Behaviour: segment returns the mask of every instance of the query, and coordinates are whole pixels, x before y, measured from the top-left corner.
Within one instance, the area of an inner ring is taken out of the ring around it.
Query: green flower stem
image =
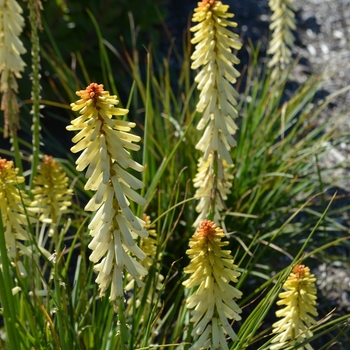
[[[17,168],[18,166],[19,170],[18,174],[21,175],[23,174],[23,167],[22,163],[21,152],[19,146],[18,139],[17,135],[13,135],[12,138],[12,142],[14,153],[14,158],[16,166]],[[19,186],[22,190],[24,188],[24,184],[19,184]]]
[[[128,338],[128,333],[126,325],[126,321],[124,311],[124,302],[123,298],[119,298],[119,302],[117,299],[118,307],[118,315],[120,334],[120,340],[118,344],[118,349],[125,350],[127,350],[127,347],[128,341],[131,341],[129,337]]]
[[[57,260],[54,264],[54,275],[53,273],[54,281],[54,294],[56,301],[56,305],[58,310],[56,314],[57,316],[57,326],[59,337],[60,344],[55,345],[60,346],[64,349],[69,349],[68,344],[72,344],[71,339],[68,339],[71,332],[67,332],[64,315],[68,315],[68,310],[66,296],[65,287],[62,285],[59,273],[60,267],[59,269],[58,263],[61,257],[57,255]]]
[[[20,168],[19,169],[19,175],[23,175],[23,168],[21,154],[18,140],[17,131],[14,131],[11,135],[11,140],[13,147],[14,156],[16,167]],[[9,113],[14,120],[16,113],[17,112],[10,107],[13,106],[12,99],[17,97],[14,93],[10,93],[9,95],[9,99],[8,104],[10,109]],[[24,187],[23,183],[22,185],[21,183],[20,188],[24,188]],[[10,85],[10,76],[8,81],[9,87]]]
[[[217,195],[221,196],[220,195],[220,193],[218,189],[218,155],[217,151],[214,151],[213,154],[213,188],[212,188],[210,196],[211,196],[210,201],[210,210],[208,216],[208,220],[213,221],[214,221],[215,213],[215,208]]]
[[[34,0],[29,0],[30,19],[31,29],[32,55],[32,96],[33,106],[32,110],[33,116],[33,135],[32,144],[33,148],[30,179],[29,185],[31,190],[33,187],[33,180],[36,173],[39,162],[40,144],[40,88],[41,90],[40,83],[40,49],[38,33],[37,28],[38,19],[37,18],[37,13],[35,10]]]

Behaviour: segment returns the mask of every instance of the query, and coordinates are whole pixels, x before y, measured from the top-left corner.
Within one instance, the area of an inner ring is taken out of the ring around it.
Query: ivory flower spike
[[[157,307],[159,310],[162,306],[160,298],[158,299],[161,290],[162,290],[164,277],[159,271],[161,270],[161,264],[159,263],[162,254],[157,252],[157,232],[155,229],[156,224],[151,224],[150,216],[143,214],[142,218],[146,223],[144,227],[150,236],[140,239],[140,248],[146,253],[146,258],[140,263],[149,271],[152,265],[156,270],[153,276],[149,274],[146,278],[152,278],[152,281],[148,289],[146,299],[144,295],[146,291],[146,286],[138,289],[138,291],[133,291],[130,298],[127,301],[128,306],[127,313],[131,315],[134,302],[135,300],[136,308],[138,308],[143,300],[144,301],[143,308],[144,312],[141,318],[141,322],[144,322],[148,320],[147,315],[151,314],[157,299],[158,301]],[[125,290],[130,292],[134,287],[134,281],[132,280],[126,285]],[[158,316],[155,325],[159,325],[162,321]]]
[[[219,212],[223,207],[223,202],[230,191],[229,179],[233,179],[228,170],[232,167],[232,161],[229,151],[237,144],[233,136],[238,128],[234,121],[237,116],[236,106],[238,94],[232,85],[240,74],[232,65],[239,64],[239,60],[232,51],[240,49],[242,45],[238,40],[238,35],[230,31],[227,27],[236,27],[237,23],[229,21],[234,15],[228,12],[229,5],[223,5],[221,1],[206,0],[199,2],[191,21],[200,22],[189,30],[195,33],[191,43],[196,45],[195,50],[191,57],[193,61],[191,69],[201,69],[194,79],[198,83],[197,87],[200,92],[199,101],[196,108],[202,115],[197,127],[198,130],[206,129],[195,147],[204,153],[198,164],[198,172],[194,181],[197,188],[195,197],[199,198],[200,202],[196,209],[200,214],[194,224],[196,228],[202,220],[208,217],[209,212],[213,212],[215,222],[220,218]],[[215,204],[211,202],[213,197]]]
[[[19,122],[18,115],[19,109],[16,97],[18,90],[16,78],[21,78],[21,73],[24,69],[25,63],[20,55],[25,53],[26,51],[19,37],[24,27],[24,19],[22,15],[22,9],[15,0],[2,0],[0,3],[0,93],[2,93],[1,108],[4,112],[4,137],[7,137],[9,130],[11,135],[14,135],[19,127]]]
[[[206,129],[196,148],[204,152],[203,161],[204,163],[212,150],[217,151],[221,158],[225,159],[229,163],[233,163],[228,152],[236,143],[232,135],[238,130],[234,120],[237,116],[236,107],[238,94],[231,84],[235,83],[240,74],[233,66],[241,61],[232,53],[232,49],[239,50],[242,45],[238,40],[238,35],[228,30],[227,26],[236,27],[237,23],[227,20],[235,15],[227,12],[229,5],[224,5],[219,1],[207,0],[199,3],[191,21],[200,23],[189,29],[195,33],[191,43],[196,45],[191,58],[194,62],[190,65],[192,69],[203,67],[194,79],[198,84],[197,88],[201,91],[199,101],[197,105],[197,111],[203,114],[197,127],[199,130]]]
[[[237,278],[240,274],[237,270],[237,266],[233,264],[233,260],[229,250],[224,250],[220,249],[229,243],[220,240],[226,235],[214,222],[205,219],[201,224],[197,231],[190,240],[190,249],[186,252],[189,256],[191,261],[188,267],[184,269],[185,273],[190,274],[190,278],[182,284],[187,288],[198,287],[192,295],[186,301],[188,309],[195,309],[191,311],[192,318],[190,322],[194,322],[194,328],[192,332],[192,337],[199,336],[198,340],[193,344],[189,350],[209,349],[229,349],[225,337],[227,335],[233,340],[238,339],[227,319],[241,320],[240,314],[241,310],[234,300],[242,297],[241,292],[229,284],[230,281],[237,283]]]
[[[276,312],[276,317],[283,317],[281,320],[273,324],[273,333],[278,334],[272,341],[271,350],[283,349],[286,345],[295,345],[299,342],[303,342],[306,338],[310,338],[313,334],[309,328],[317,322],[312,316],[318,315],[315,305],[317,300],[315,283],[316,279],[314,275],[310,273],[310,269],[303,265],[296,265],[283,286],[286,291],[279,294],[280,299],[276,305],[285,305],[284,308]],[[304,349],[309,350],[313,349],[310,343],[297,348],[302,350]]]
[[[35,222],[34,218],[30,216],[31,212],[31,208],[29,208],[29,200],[25,192],[21,192],[17,186],[25,181],[23,176],[17,176],[19,169],[14,167],[13,161],[9,161],[5,159],[0,158],[0,213],[5,231],[5,242],[8,249],[8,255],[11,260],[11,262],[16,264],[22,277],[25,277],[27,274],[21,261],[19,258],[21,254],[26,254],[30,256],[33,252],[32,247],[23,245],[20,241],[30,241],[30,236],[28,226],[28,221],[31,223]]]
[[[71,196],[74,191],[68,188],[68,177],[58,162],[51,156],[45,155],[43,158],[41,163],[38,168],[38,172],[33,182],[37,186],[32,191],[35,200],[31,203],[31,207],[35,207],[35,211],[41,214],[39,220],[43,222],[57,224],[57,218],[61,215],[68,212],[68,207],[71,206]]]
[[[81,98],[71,105],[73,111],[80,111],[80,116],[71,122],[68,130],[80,130],[72,140],[76,145],[70,149],[74,153],[84,150],[77,160],[77,170],[81,171],[87,168],[86,174],[87,182],[84,189],[96,191],[84,210],[97,212],[88,227],[93,238],[89,246],[93,251],[89,259],[95,263],[95,269],[98,273],[96,281],[99,285],[100,293],[103,294],[111,284],[110,300],[114,300],[123,296],[124,270],[132,276],[139,286],[145,285],[140,278],[148,272],[130,253],[140,260],[145,259],[145,253],[134,243],[137,237],[147,237],[148,233],[144,228],[145,222],[135,216],[130,209],[128,198],[141,205],[145,205],[146,201],[136,191],[144,186],[143,182],[127,172],[125,169],[131,168],[139,172],[143,170],[142,166],[132,159],[128,150],[138,151],[140,147],[134,143],[139,141],[141,138],[128,132],[136,125],[130,122],[112,118],[115,116],[122,116],[127,114],[128,110],[115,107],[119,102],[116,96],[111,96],[108,91],[104,91],[103,86],[92,82],[86,89],[75,93]]]
[[[269,0],[269,5],[272,12],[270,28],[272,31],[272,36],[267,53],[272,55],[272,59],[269,61],[268,66],[273,69],[273,76],[275,76],[279,71],[284,69],[290,62],[292,54],[291,49],[294,45],[294,37],[292,30],[296,29],[294,12],[296,9],[293,5],[293,0]]]

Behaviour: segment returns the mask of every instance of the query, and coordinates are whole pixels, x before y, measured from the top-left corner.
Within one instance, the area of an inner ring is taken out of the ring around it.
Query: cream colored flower
[[[132,276],[139,286],[145,285],[139,278],[147,274],[147,271],[130,253],[142,261],[145,257],[145,253],[134,243],[137,237],[145,238],[148,234],[144,227],[145,222],[135,216],[129,208],[129,199],[141,205],[145,205],[146,201],[134,190],[144,187],[143,183],[124,169],[131,168],[139,172],[143,170],[142,166],[132,159],[128,150],[138,151],[140,147],[134,143],[139,141],[141,138],[128,132],[136,125],[135,123],[114,119],[113,116],[124,116],[128,110],[115,107],[118,103],[117,97],[109,95],[108,91],[103,91],[103,86],[92,83],[86,89],[76,93],[81,99],[71,104],[72,109],[80,112],[80,116],[71,122],[67,129],[80,131],[72,140],[76,145],[71,148],[72,152],[84,151],[76,161],[77,170],[81,171],[87,168],[85,189],[96,191],[84,210],[97,212],[88,227],[93,238],[89,246],[93,251],[89,259],[96,263],[95,270],[99,273],[96,280],[102,295],[111,284],[110,300],[114,300],[123,296],[124,269]]]
[[[237,339],[236,335],[227,319],[241,320],[240,316],[241,310],[234,300],[242,297],[241,292],[229,284],[231,281],[236,283],[240,274],[237,269],[229,250],[220,249],[229,244],[220,240],[225,237],[223,230],[218,227],[213,221],[206,220],[201,223],[199,228],[190,240],[190,249],[186,252],[189,256],[191,261],[188,267],[184,269],[184,272],[192,275],[182,284],[187,288],[197,287],[194,293],[186,301],[188,309],[193,309],[191,313],[194,326],[192,333],[193,337],[199,336],[198,340],[191,346],[190,350],[209,349],[228,349],[226,338],[226,334],[233,340]]]
[[[15,0],[2,0],[0,3],[0,34],[0,58],[1,85],[1,92],[5,91],[9,89],[8,82],[8,75],[13,72],[16,78],[21,78],[21,73],[24,69],[25,64],[20,55],[25,53],[26,51],[19,37],[24,27],[24,20],[22,14],[22,9]]]
[[[61,216],[69,212],[68,207],[72,205],[71,198],[74,190],[68,188],[68,177],[58,162],[50,156],[45,155],[37,170],[37,174],[32,181],[35,187],[32,191],[34,198],[30,205],[31,206],[31,210],[39,215],[39,221],[45,224],[48,224],[48,230],[45,231],[46,225],[42,225],[41,230],[37,242],[38,245],[42,250],[45,245],[48,237],[53,237],[53,241],[55,244],[54,248],[59,255],[60,249],[60,234],[64,235],[69,226],[69,221],[65,220],[65,225],[63,230],[59,232],[59,228]]]
[[[191,69],[201,69],[194,79],[198,83],[197,87],[200,92],[199,101],[196,108],[202,115],[196,129],[205,131],[195,147],[204,153],[198,165],[198,172],[194,180],[197,189],[195,197],[200,198],[200,202],[196,209],[199,214],[194,226],[210,215],[217,221],[221,218],[219,212],[224,207],[222,202],[230,191],[227,180],[233,178],[227,171],[232,162],[230,150],[237,144],[233,136],[237,129],[235,122],[237,115],[236,109],[238,94],[232,85],[240,74],[233,66],[240,62],[232,51],[240,49],[242,45],[238,40],[238,35],[230,31],[226,27],[237,27],[236,23],[229,20],[235,15],[227,12],[229,5],[223,5],[221,1],[207,0],[199,2],[191,21],[199,23],[190,29],[195,33],[191,43],[196,45],[195,50],[191,57],[193,61]]]
[[[1,110],[3,110],[5,119],[4,132],[4,136],[7,138],[9,129],[13,135],[19,127],[18,112],[18,106],[16,98],[16,94],[18,89],[16,78],[21,78],[21,73],[24,69],[25,64],[20,55],[25,53],[26,51],[19,37],[22,31],[24,25],[24,21],[21,8],[15,0],[1,0],[0,3],[0,93],[2,93]]]
[[[310,273],[310,269],[303,265],[296,265],[283,286],[286,291],[279,294],[280,299],[276,305],[285,305],[284,308],[276,312],[276,317],[283,317],[281,320],[273,324],[273,332],[278,334],[272,341],[271,350],[283,349],[286,345],[294,346],[298,343],[303,341],[307,338],[312,337],[313,333],[309,328],[317,322],[312,316],[317,316],[316,305],[316,289],[315,285],[316,279],[314,275]],[[305,345],[297,348],[311,350],[314,348],[309,344]]]
[[[193,61],[191,68],[195,69],[203,67],[194,80],[198,83],[197,88],[201,91],[199,101],[197,105],[197,111],[203,114],[197,127],[199,130],[206,129],[196,148],[204,152],[203,160],[206,161],[211,151],[217,151],[220,158],[225,159],[229,165],[232,161],[228,151],[236,144],[232,135],[236,133],[237,127],[234,121],[237,116],[236,107],[238,94],[231,84],[236,82],[236,78],[241,74],[232,66],[239,63],[239,60],[232,51],[240,49],[242,45],[238,40],[238,36],[225,27],[236,27],[237,23],[229,21],[234,15],[227,12],[229,5],[224,5],[219,1],[207,0],[199,3],[191,21],[200,23],[189,29],[195,33],[191,43],[196,44],[194,52],[191,57]]]
[[[38,168],[38,172],[32,183],[37,187],[31,191],[34,195],[34,201],[31,202],[31,207],[34,207],[33,211],[40,213],[40,217],[39,220],[43,222],[56,224],[59,216],[68,212],[68,207],[71,206],[71,197],[74,191],[68,188],[68,177],[58,162],[50,156],[45,155],[41,163]]]
[[[29,240],[28,220],[33,222],[32,218],[26,216],[23,204],[29,207],[29,200],[24,192],[20,193],[17,185],[25,182],[23,176],[17,176],[18,168],[13,168],[13,162],[0,158],[0,208],[3,224],[5,228],[5,235],[6,245],[8,249],[8,254],[11,259],[16,260],[18,256],[19,241],[24,240]]]
[[[211,201],[215,200],[215,211],[213,220],[217,222],[221,219],[220,212],[225,208],[224,201],[226,200],[232,186],[233,175],[229,171],[233,168],[233,164],[229,164],[224,160],[218,160],[218,168],[217,175],[213,172],[216,166],[212,163],[216,160],[211,153],[206,162],[202,163],[202,158],[199,159],[198,166],[198,171],[193,181],[195,189],[197,188],[195,195],[199,200],[196,210],[199,214],[193,226],[198,227],[200,223],[204,220],[209,212],[212,205]]]
[[[140,243],[140,248],[146,253],[146,257],[141,263],[148,271],[154,264],[154,259],[160,260],[161,256],[160,252],[157,257],[157,237],[158,235],[155,229],[155,224],[151,224],[150,216],[143,213],[142,218],[145,223],[144,229],[148,231],[148,236],[144,238],[141,238]],[[161,282],[164,278],[160,273],[158,283],[156,283],[156,288],[159,290],[161,287]],[[157,269],[161,269],[159,263],[156,263]]]
[[[272,59],[268,62],[268,67],[275,67],[273,74],[277,74],[278,70],[283,70],[290,62],[292,54],[291,49],[294,45],[294,37],[291,31],[296,29],[294,12],[296,9],[293,5],[293,0],[269,0],[269,5],[272,11],[270,30],[272,30],[272,38],[269,44],[268,54],[272,55]]]
[[[147,296],[145,296],[146,286],[139,288],[137,292],[133,292],[127,303],[129,308],[128,311],[130,312],[135,300],[136,307],[138,308],[143,300],[144,302],[143,307],[144,313],[141,317],[141,323],[145,320],[144,316],[151,314],[157,300],[158,299],[157,307],[161,308],[161,303],[158,296],[163,286],[162,282],[165,277],[159,272],[161,267],[158,261],[161,259],[161,253],[157,253],[157,231],[154,229],[155,225],[151,224],[150,217],[145,214],[144,213],[142,218],[145,222],[145,228],[150,236],[140,239],[140,247],[146,255],[145,259],[140,263],[148,272],[153,265],[155,270],[153,275],[148,274],[147,278],[152,278],[147,291]],[[131,291],[134,287],[134,282],[132,279],[125,287],[126,291]],[[158,324],[160,320],[158,319]]]

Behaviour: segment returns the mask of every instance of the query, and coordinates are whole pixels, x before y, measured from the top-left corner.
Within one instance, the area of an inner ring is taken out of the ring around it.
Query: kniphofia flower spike
[[[147,295],[145,298],[146,286],[138,289],[138,291],[133,291],[130,298],[127,301],[128,307],[127,312],[131,313],[134,303],[138,309],[143,299],[144,300],[143,309],[145,313],[141,317],[141,322],[147,321],[147,319],[144,315],[150,315],[155,305],[154,304],[158,301],[157,306],[159,310],[162,306],[160,300],[159,295],[163,285],[164,276],[159,271],[161,270],[161,266],[159,262],[161,258],[161,253],[157,253],[157,233],[155,229],[156,224],[151,224],[150,216],[143,214],[142,218],[145,222],[145,228],[150,236],[140,239],[140,248],[146,253],[146,258],[140,264],[145,267],[148,272],[152,266],[156,268],[153,274],[148,274],[147,278],[153,278],[147,291]],[[126,291],[132,290],[134,286],[134,282],[132,279],[125,287]],[[156,324],[160,323],[161,320],[158,316]]]
[[[114,300],[123,296],[124,272],[127,271],[140,287],[144,285],[140,278],[148,272],[130,253],[140,260],[145,259],[145,254],[135,243],[136,237],[146,237],[149,233],[143,228],[146,223],[134,215],[129,207],[129,199],[141,205],[145,205],[146,201],[136,191],[144,186],[143,182],[126,171],[129,167],[139,172],[143,170],[142,166],[132,159],[128,150],[138,151],[140,147],[135,143],[141,138],[128,132],[136,125],[135,123],[113,118],[115,116],[123,116],[128,113],[128,110],[115,107],[118,103],[117,97],[104,90],[102,85],[92,83],[86,89],[75,93],[81,98],[70,106],[75,111],[80,111],[80,116],[71,122],[67,129],[80,131],[72,140],[76,145],[71,148],[72,153],[83,151],[76,162],[78,171],[88,168],[85,175],[88,180],[84,188],[96,192],[86,206],[85,210],[97,212],[89,225],[90,234],[93,238],[89,246],[93,251],[89,259],[95,263],[95,269],[98,273],[97,281],[102,295],[111,284],[110,300]]]
[[[55,244],[56,253],[60,251],[59,246],[59,232],[58,230],[61,216],[69,212],[68,208],[72,205],[71,198],[74,190],[68,188],[68,177],[59,163],[51,156],[45,155],[38,167],[36,175],[33,180],[35,187],[32,191],[34,199],[31,203],[31,210],[39,214],[39,221],[49,225],[48,234],[41,234],[37,244],[44,247],[47,237],[53,237]],[[69,228],[69,224],[65,227]]]
[[[269,5],[272,11],[270,28],[272,31],[272,36],[267,53],[273,56],[272,57],[268,64],[269,68],[273,68],[273,77],[275,77],[279,71],[283,70],[290,63],[292,54],[291,50],[294,45],[294,36],[292,31],[296,29],[294,12],[296,9],[293,5],[293,0],[269,0]]]
[[[184,269],[185,273],[190,274],[190,278],[182,284],[187,288],[198,287],[186,301],[188,309],[193,309],[191,313],[194,326],[192,333],[193,337],[199,336],[198,340],[191,346],[190,350],[209,349],[228,349],[226,338],[226,334],[233,340],[237,339],[236,335],[227,319],[241,320],[240,314],[241,310],[234,300],[242,297],[241,292],[229,284],[231,281],[236,283],[240,274],[237,269],[229,250],[223,250],[222,247],[228,245],[227,241],[221,241],[225,236],[224,231],[213,222],[205,219],[200,225],[197,231],[190,240],[190,249],[186,252],[189,256],[191,261],[188,267]]]
[[[16,78],[21,78],[21,73],[24,69],[25,63],[20,55],[25,53],[26,51],[19,37],[24,27],[24,19],[22,15],[22,9],[19,5],[16,0],[2,0],[0,3],[0,93],[2,93],[1,108],[4,112],[4,137],[7,137],[9,131],[13,136],[19,127],[18,113],[19,109],[16,97],[18,90]]]
[[[71,198],[73,191],[68,188],[68,177],[59,163],[51,156],[45,155],[43,158],[41,163],[38,168],[38,172],[33,182],[37,187],[31,191],[34,195],[34,200],[31,204],[40,215],[39,220],[43,222],[57,224],[57,218],[61,215],[68,212],[68,207],[71,206]]]
[[[8,251],[8,255],[12,262],[16,264],[22,276],[27,276],[22,263],[19,259],[22,254],[30,255],[32,252],[32,247],[26,246],[21,243],[21,241],[27,241],[31,238],[29,233],[28,224],[35,222],[34,218],[30,216],[31,210],[29,207],[29,200],[25,192],[19,190],[18,185],[24,183],[24,176],[17,176],[19,169],[14,167],[13,161],[9,161],[5,159],[0,158],[0,212],[5,231],[5,241]]]
[[[283,318],[281,320],[273,324],[273,333],[278,334],[272,341],[271,350],[275,350],[282,349],[288,345],[292,346],[303,341],[307,338],[312,337],[313,333],[309,328],[317,322],[313,316],[317,316],[316,303],[317,298],[316,295],[317,291],[315,285],[316,279],[314,275],[310,273],[310,269],[303,265],[296,265],[284,284],[283,287],[286,291],[279,294],[280,299],[276,305],[286,305],[283,309],[277,311],[275,316]],[[309,344],[301,346],[298,349],[312,350],[314,348]]]
[[[223,207],[223,202],[230,191],[230,186],[228,180],[231,176],[229,172],[232,162],[229,151],[236,143],[233,137],[237,129],[235,122],[237,115],[236,107],[238,94],[232,85],[240,74],[233,66],[240,62],[232,50],[239,50],[242,45],[238,40],[238,35],[230,31],[227,27],[234,27],[238,24],[230,20],[234,15],[228,12],[229,5],[223,5],[221,1],[207,0],[199,2],[191,21],[199,23],[190,29],[195,33],[191,43],[196,45],[195,50],[191,57],[193,61],[191,69],[201,69],[194,79],[198,83],[197,87],[200,92],[199,101],[196,108],[202,115],[197,127],[198,130],[206,129],[195,147],[203,153],[198,165],[198,173],[195,179],[195,185],[198,189],[195,196],[202,201],[196,208],[200,215],[194,223],[195,227],[212,212],[215,220],[219,219],[219,212]],[[216,193],[209,193],[211,188]]]

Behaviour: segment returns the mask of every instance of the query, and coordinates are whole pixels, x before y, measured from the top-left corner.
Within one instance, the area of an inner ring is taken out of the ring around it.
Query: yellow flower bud
[[[310,273],[310,269],[303,265],[296,265],[282,287],[287,291],[279,293],[279,300],[276,305],[286,305],[283,309],[277,311],[275,316],[283,318],[281,320],[273,324],[273,332],[278,334],[271,342],[270,350],[282,349],[287,345],[294,345],[308,338],[312,337],[313,334],[309,328],[317,322],[312,316],[317,316],[316,305],[316,289],[315,285],[316,279],[314,275]],[[303,349],[312,350],[311,344],[307,344],[297,349]]]

